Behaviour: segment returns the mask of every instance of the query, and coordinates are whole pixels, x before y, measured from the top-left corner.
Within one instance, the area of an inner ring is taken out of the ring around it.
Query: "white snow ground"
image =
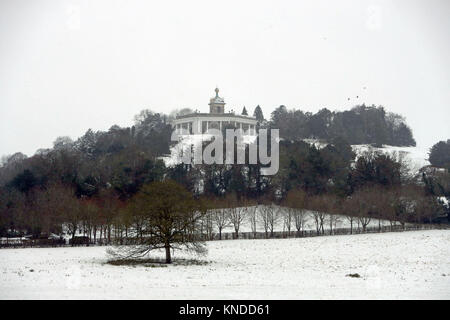
[[[214,241],[208,243],[209,255],[202,259],[210,262],[206,265],[154,267],[136,266],[115,266],[104,264],[108,258],[103,247],[12,249],[0,249],[0,299],[67,299],[275,299],[450,299],[450,231],[441,230],[412,232],[320,237],[297,239],[241,240]],[[351,273],[359,273],[360,278],[346,277]],[[187,256],[179,253],[175,257]]]

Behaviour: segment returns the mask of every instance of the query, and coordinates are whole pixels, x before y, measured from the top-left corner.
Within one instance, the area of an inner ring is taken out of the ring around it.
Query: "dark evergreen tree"
[[[359,105],[348,111],[340,112],[332,112],[326,108],[319,110],[316,114],[309,113],[305,113],[300,110],[289,110],[283,105],[272,112],[270,125],[271,127],[280,129],[280,136],[285,139],[294,140],[299,140],[307,138],[314,138],[329,141],[336,137],[342,137],[347,140],[350,144],[371,144],[375,146],[380,147],[384,144],[403,146],[414,146],[415,144],[410,128],[406,124],[404,118],[398,115],[391,113],[386,114],[383,107]]]
[[[315,114],[310,117],[307,123],[309,138],[329,139],[329,127],[331,126],[332,118],[332,113],[327,109],[325,108],[320,110]]]
[[[433,145],[430,151],[429,158],[430,163],[434,166],[450,169],[450,139],[449,139],[445,142],[446,141],[441,141]]]
[[[13,179],[9,185],[14,188],[23,193],[27,193],[33,189],[34,187],[38,185],[38,180],[32,172],[28,169],[27,169],[22,172],[22,173],[18,175]]]
[[[369,153],[361,155],[356,162],[355,168],[351,171],[351,185],[353,189],[376,185],[381,185],[387,187],[398,186],[401,182],[401,164],[390,156],[385,154]]]
[[[412,132],[410,128],[407,124],[403,123],[400,123],[397,128],[394,128],[393,133],[392,145],[401,146],[416,146],[416,142],[414,138],[413,137]]]
[[[264,118],[262,110],[260,106],[258,104],[254,111],[253,115],[259,123],[263,122],[264,120]]]

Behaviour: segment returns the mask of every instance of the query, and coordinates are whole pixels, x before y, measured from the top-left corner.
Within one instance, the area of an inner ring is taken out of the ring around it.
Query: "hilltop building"
[[[257,122],[256,118],[244,115],[237,115],[233,112],[225,113],[225,102],[223,98],[219,96],[219,89],[215,88],[215,96],[210,99],[209,106],[209,113],[201,113],[197,112],[176,117],[172,124],[177,132],[181,133],[182,129],[190,134],[207,134],[209,129],[217,129],[221,130],[227,128],[238,128],[243,130],[244,134],[253,136],[256,135],[256,126]]]

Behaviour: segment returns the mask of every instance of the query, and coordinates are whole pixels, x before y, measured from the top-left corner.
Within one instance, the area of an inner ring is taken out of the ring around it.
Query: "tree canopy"
[[[429,159],[430,163],[434,166],[450,169],[450,139],[446,140],[448,141],[440,141],[432,146],[431,151],[430,149]]]
[[[404,118],[397,114],[393,113],[387,113],[383,107],[367,106],[363,105],[357,106],[350,110],[341,112],[337,111],[332,112],[324,107],[315,114],[294,109],[288,110],[286,106],[282,105],[272,112],[270,124],[271,128],[280,128],[280,137],[291,140],[299,140],[307,138],[321,139],[328,141],[338,137],[342,137],[351,144],[373,144],[377,146],[385,145],[404,146],[416,146],[411,130],[406,123]]]
[[[164,249],[166,256],[166,263],[171,263],[171,250],[184,248],[195,251],[197,253],[204,253],[206,249],[203,242],[200,241],[199,226],[199,222],[206,212],[206,208],[199,199],[195,199],[193,195],[182,186],[171,180],[168,180],[144,185],[141,189],[131,200],[128,207],[131,215],[141,217],[143,222],[142,229],[142,237],[137,246],[130,248],[121,247],[121,255],[126,258],[143,256],[152,250],[159,249]]]

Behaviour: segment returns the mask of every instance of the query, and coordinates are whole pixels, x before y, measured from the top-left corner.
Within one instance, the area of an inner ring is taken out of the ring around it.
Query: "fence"
[[[236,234],[235,232],[214,233],[208,236],[203,234],[201,240],[207,241],[218,240],[251,239],[267,239],[300,238],[324,236],[376,233],[395,232],[414,231],[421,230],[450,229],[450,225],[446,224],[407,224],[403,226],[402,225],[382,226],[378,227],[376,226],[363,228],[338,228],[331,230],[327,229],[323,231],[310,230],[294,231],[289,232],[285,231],[261,232],[240,232]],[[55,247],[71,245],[71,243],[68,244],[64,239],[19,239],[4,239],[0,240],[0,248],[15,248],[38,247]],[[140,238],[118,238],[108,241],[105,239],[98,239],[95,241],[75,243],[73,245],[131,245],[140,243]]]
[[[223,240],[246,239],[266,239],[273,238],[277,239],[288,238],[298,238],[337,235],[344,235],[359,234],[374,233],[397,232],[410,231],[444,229],[450,229],[450,225],[446,224],[412,224],[403,226],[401,225],[365,227],[365,229],[359,228],[337,228],[332,230],[328,229],[324,230],[324,232],[315,230],[292,231],[290,232],[286,231],[260,232],[261,231],[253,232],[240,232],[236,234],[235,232],[228,232],[220,234],[218,233],[214,233],[209,237],[204,237],[204,240]]]
[[[31,247],[29,248],[36,247],[60,247],[66,245],[66,241],[63,239],[19,239],[15,238],[11,239],[6,238],[0,240],[0,248],[20,248]]]

